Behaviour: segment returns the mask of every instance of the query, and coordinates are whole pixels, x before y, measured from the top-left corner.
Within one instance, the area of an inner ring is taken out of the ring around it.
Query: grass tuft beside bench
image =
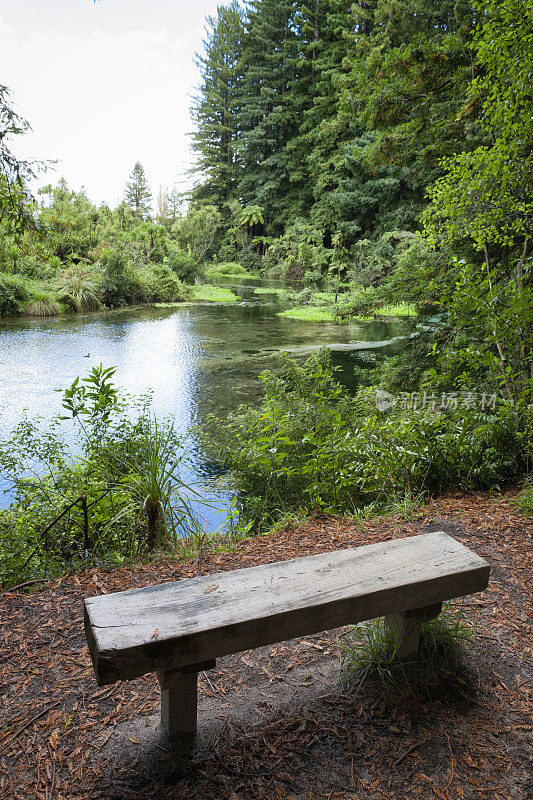
[[[169,583],[85,599],[85,630],[98,685],[134,678],[156,671],[162,690],[161,720],[166,734],[192,742],[197,728],[197,672],[216,667],[216,658],[385,615],[402,660],[417,655],[421,621],[437,617],[444,601],[486,589],[490,570],[488,563],[442,531],[391,541]]]

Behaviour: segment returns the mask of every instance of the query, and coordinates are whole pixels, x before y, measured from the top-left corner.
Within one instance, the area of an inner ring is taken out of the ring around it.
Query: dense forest
[[[512,398],[531,397],[532,366],[531,229],[532,102],[531,89],[533,18],[527,2],[430,2],[386,0],[353,4],[339,0],[306,4],[257,0],[244,7],[235,2],[208,21],[205,55],[200,60],[203,78],[193,111],[196,127],[193,141],[201,174],[192,195],[192,213],[219,215],[220,225],[215,247],[218,255],[287,279],[300,279],[311,286],[345,289],[342,300],[348,314],[377,309],[381,303],[408,301],[428,312],[447,311],[431,338],[452,381],[463,374],[472,385],[489,372]],[[411,360],[400,376],[404,389],[416,388],[421,374]]]
[[[49,316],[65,312],[93,311],[102,308],[116,308],[129,304],[187,301],[193,299],[235,299],[230,291],[216,291],[214,286],[192,288],[200,273],[200,263],[210,243],[195,229],[189,233],[187,220],[181,218],[182,197],[176,190],[160,192],[157,216],[153,215],[151,194],[142,166],[137,162],[126,186],[124,200],[113,210],[106,205],[98,207],[91,203],[84,191],[76,192],[70,189],[62,178],[55,187],[48,185],[39,190],[37,198],[33,198],[24,188],[24,183],[6,184],[6,200],[0,226],[0,315],[28,314],[35,316]]]
[[[247,533],[311,509],[355,513],[458,488],[487,489],[521,480],[531,465],[533,370],[533,97],[533,12],[526,0],[472,0],[373,0],[369,2],[256,0],[242,5],[234,0],[207,20],[203,53],[198,56],[201,79],[192,107],[195,184],[187,197],[161,189],[155,211],[143,167],[136,163],[118,208],[97,207],[62,181],[32,196],[28,187],[39,165],[14,159],[9,141],[28,126],[14,113],[6,87],[1,88],[0,314],[47,315],[144,303],[237,299],[229,289],[201,283],[229,275],[279,278],[287,296],[307,317],[339,322],[416,309],[417,324],[388,357],[355,372],[356,394],[341,385],[326,353],[303,364],[285,357],[277,372],[263,375],[265,394],[261,407],[241,410],[223,422],[211,418],[202,430],[204,448],[233,477],[240,530]],[[18,488],[18,505],[3,513],[14,564],[31,515],[34,544],[46,565],[52,561],[38,536],[61,506],[76,497],[92,497],[97,510],[115,491],[113,525],[103,522],[93,548],[121,553],[122,541],[137,542],[140,529],[151,548],[173,527],[168,459],[174,442],[172,428],[156,429],[145,410],[133,423],[103,367],[65,391],[64,408],[81,426],[88,466],[70,463],[52,434],[45,442],[34,428],[21,426],[0,452],[3,472]],[[57,500],[47,506],[51,487],[29,482],[19,469],[33,446],[58,466],[52,481]],[[151,459],[155,515],[151,518],[123,474],[145,474],[141,457]],[[63,521],[69,544],[65,558],[76,551],[76,530]],[[86,532],[83,550],[88,558],[90,537]],[[376,409],[375,390],[385,401]]]

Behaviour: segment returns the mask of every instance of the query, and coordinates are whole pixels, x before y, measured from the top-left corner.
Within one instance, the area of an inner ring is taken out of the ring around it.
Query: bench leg
[[[421,627],[421,622],[430,620],[438,616],[442,609],[442,603],[432,605],[417,609],[409,610],[387,616],[385,620],[388,627],[391,632],[398,659],[402,661],[415,658],[418,652]]]
[[[164,732],[169,738],[178,739],[185,744],[192,745],[197,734],[197,695],[198,671],[215,668],[215,661],[210,661],[173,670],[167,670],[156,673],[161,687],[161,725]]]
[[[179,673],[157,673],[161,686],[161,726],[167,736],[194,740],[197,729],[197,672],[185,675]]]

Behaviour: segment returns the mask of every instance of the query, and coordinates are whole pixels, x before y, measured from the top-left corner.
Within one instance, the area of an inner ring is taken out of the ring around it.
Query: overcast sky
[[[136,160],[142,163],[155,196],[160,184],[168,186],[182,182],[192,159],[186,134],[192,129],[189,113],[190,96],[200,81],[193,54],[202,49],[205,15],[216,13],[216,6],[228,3],[213,0],[86,0],[0,0],[0,82],[8,86],[16,110],[31,123],[32,131],[12,143],[17,156],[59,160],[54,172],[49,172],[44,182],[56,182],[62,175],[76,191],[84,186],[91,200],[115,205],[122,198],[125,184]]]

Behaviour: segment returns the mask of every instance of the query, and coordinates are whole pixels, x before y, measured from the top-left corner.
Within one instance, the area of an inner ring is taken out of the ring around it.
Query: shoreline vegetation
[[[27,309],[18,311],[19,313],[7,315],[0,315],[0,321],[4,320],[45,318],[68,316],[82,314],[102,313],[146,307],[167,308],[209,304],[230,304],[238,302],[241,298],[226,286],[218,286],[211,284],[199,284],[191,285],[186,295],[187,299],[164,301],[149,300],[144,302],[135,302],[130,304],[113,307],[102,306],[90,309],[86,308],[73,309],[64,304],[58,304],[59,308],[54,311],[49,309],[48,313],[39,313],[39,309],[33,313]],[[31,308],[33,304],[31,300],[27,303]]]
[[[12,502],[0,511],[0,584],[5,588],[94,566],[100,568],[131,564],[156,552],[200,556],[207,546],[230,551],[241,539],[272,532],[291,522],[319,514],[367,519],[401,510],[410,513],[431,499],[453,491],[487,491],[519,484],[526,473],[532,439],[530,410],[502,399],[486,410],[459,405],[455,408],[408,407],[399,402],[382,412],[373,386],[379,367],[359,376],[360,386],[355,392],[340,384],[328,352],[323,349],[302,363],[281,352],[275,369],[261,373],[264,397],[256,407],[241,407],[223,419],[209,415],[196,430],[205,457],[220,466],[221,486],[233,493],[226,520],[215,531],[205,529],[189,501],[207,502],[180,477],[184,438],[176,435],[172,418],[156,419],[150,411],[151,396],[129,397],[113,383],[114,368],[95,367],[62,391],[62,412],[49,420],[23,418],[6,439],[0,441],[0,474],[10,489]],[[531,477],[516,500],[524,513],[533,513]],[[78,433],[71,445],[65,437],[65,421]]]
[[[249,273],[218,273],[216,264],[205,272],[205,276],[211,281],[224,280],[220,285],[213,282],[192,284],[181,288],[178,299],[160,300],[147,300],[109,307],[101,305],[92,308],[82,307],[74,308],[70,305],[60,302],[52,288],[44,284],[26,283],[29,300],[19,303],[17,313],[0,315],[0,319],[51,317],[89,313],[97,313],[142,307],[152,307],[167,308],[216,303],[220,304],[235,303],[241,299],[227,283],[253,279],[260,281],[263,277]],[[348,293],[341,295],[337,303],[333,292],[317,292],[309,294],[285,287],[256,287],[253,293],[261,298],[272,299],[278,304],[291,306],[275,313],[280,317],[300,321],[321,323],[328,322],[337,324],[350,321],[359,322],[382,318],[405,318],[417,316],[417,309],[413,304],[403,303],[370,306],[364,314],[349,307],[350,297]],[[50,298],[46,304],[41,301],[46,295]],[[0,282],[7,277],[0,273]]]
[[[300,321],[313,322],[329,322],[336,323],[352,321],[365,321],[378,318],[412,317],[416,316],[416,309],[411,305],[401,303],[396,305],[390,304],[370,310],[365,315],[355,312],[349,313],[343,309],[342,305],[329,307],[311,305],[291,308],[284,311],[277,312],[277,316]]]

